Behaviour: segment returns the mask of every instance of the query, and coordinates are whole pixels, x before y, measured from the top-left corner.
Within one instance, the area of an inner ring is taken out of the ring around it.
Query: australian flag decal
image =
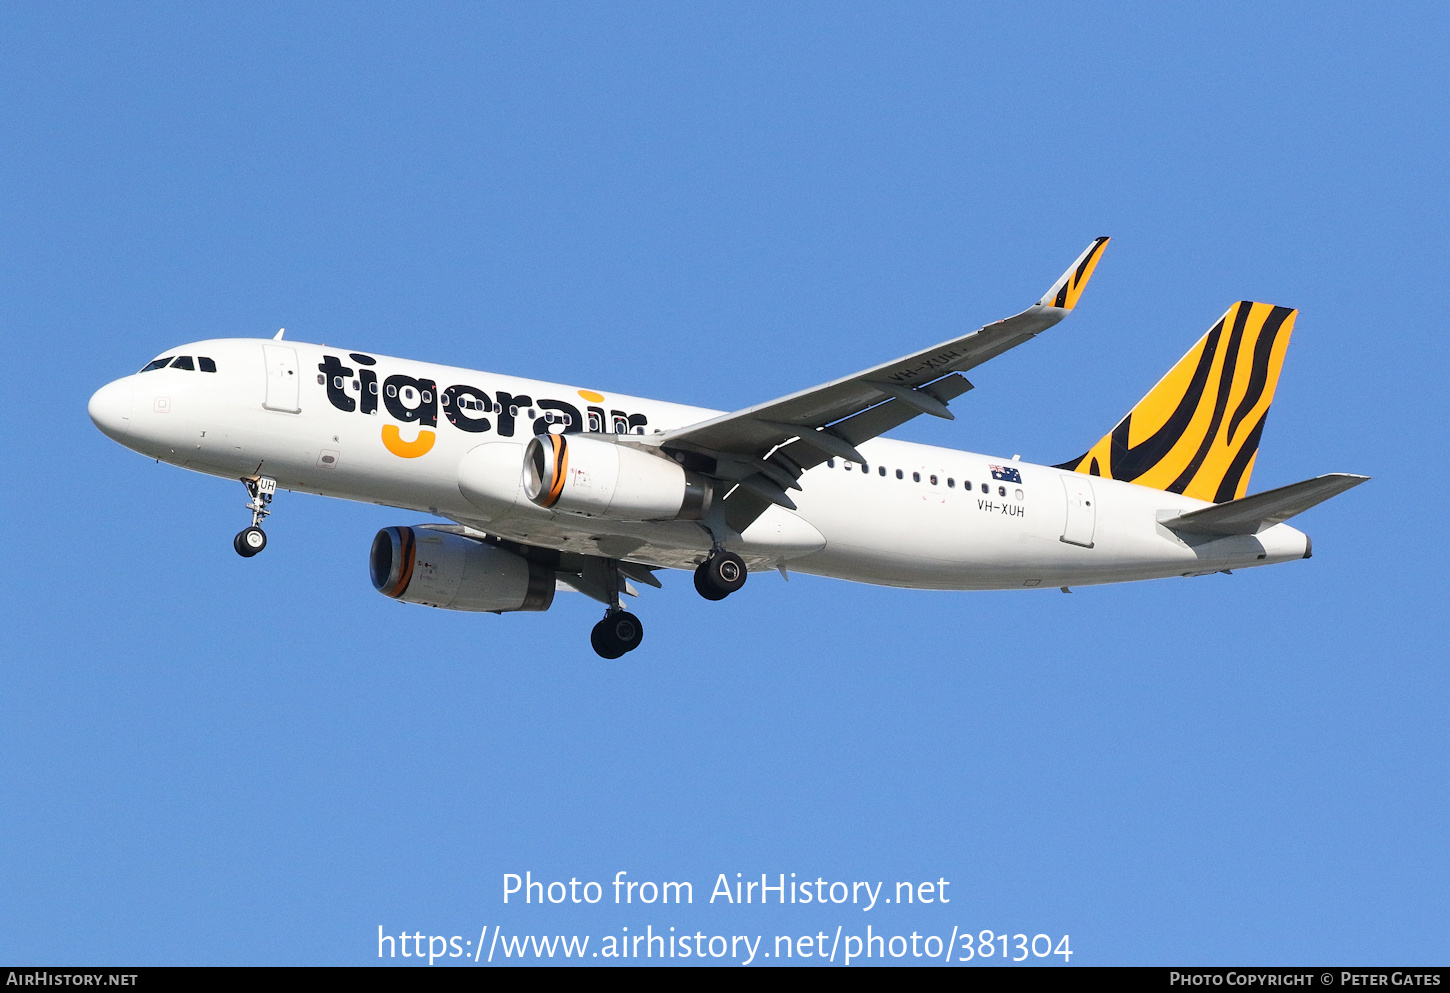
[[[1019,484],[1023,482],[1019,471],[1015,468],[996,465],[990,465],[989,469],[994,480]]]

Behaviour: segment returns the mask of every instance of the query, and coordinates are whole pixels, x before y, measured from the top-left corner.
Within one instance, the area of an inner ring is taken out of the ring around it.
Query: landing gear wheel
[[[616,659],[638,647],[642,640],[642,625],[636,616],[624,610],[611,611],[603,620],[595,625],[591,632],[591,644],[597,654],[606,659]]]
[[[267,539],[264,531],[259,527],[251,526],[238,533],[234,539],[234,547],[237,553],[243,557],[251,557],[259,553],[266,547]]]
[[[717,551],[697,567],[694,578],[695,586],[700,595],[709,600],[720,600],[742,588],[747,578],[746,565],[741,557],[733,552]]]
[[[702,563],[694,572],[694,584],[699,595],[705,599],[713,601],[723,600],[728,594],[717,589],[710,584],[707,569],[708,563]]]

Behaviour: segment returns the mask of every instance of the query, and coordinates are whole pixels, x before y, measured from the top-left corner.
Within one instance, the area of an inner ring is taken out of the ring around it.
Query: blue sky
[[[376,932],[601,934],[652,927],[770,935],[849,927],[1071,934],[1074,964],[1423,963],[1444,961],[1450,876],[1445,651],[1443,305],[1447,265],[1446,13],[1440,6],[1076,5],[8,5],[0,13],[5,468],[0,726],[0,958],[35,963],[374,963]],[[932,594],[762,574],[725,603],[701,601],[682,572],[640,600],[645,646],[610,664],[588,649],[593,602],[563,595],[548,615],[474,616],[395,605],[369,588],[364,558],[374,531],[417,515],[296,495],[278,497],[266,554],[244,562],[229,545],[245,518],[242,487],[153,463],[106,440],[85,417],[89,393],[179,341],[271,333],[728,409],[839,376],[1018,311],[1099,233],[1115,236],[1077,312],[1048,334],[976,371],[955,423],[909,424],[897,436],[1050,463],[1076,455],[1111,426],[1234,300],[1266,300],[1302,311],[1252,480],[1255,491],[1332,470],[1368,473],[1375,481],[1304,515],[1314,560],[1224,576],[1054,593]],[[874,912],[705,905],[718,873],[952,882],[952,904]],[[502,906],[504,872],[546,879],[691,879],[697,903],[681,908]]]

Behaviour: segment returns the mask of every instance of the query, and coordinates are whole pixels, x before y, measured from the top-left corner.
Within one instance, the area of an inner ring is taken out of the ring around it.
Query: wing
[[[855,446],[924,413],[952,419],[947,403],[973,386],[960,374],[1028,340],[1062,320],[1074,308],[1109,239],[1097,238],[1039,301],[1027,310],[964,336],[814,388],[652,437],[649,442],[689,457],[700,471],[739,485],[725,497],[726,520],[737,532],[746,528],[771,502],[795,510],[786,490],[800,488],[797,479],[806,470],[833,456],[865,463]]]

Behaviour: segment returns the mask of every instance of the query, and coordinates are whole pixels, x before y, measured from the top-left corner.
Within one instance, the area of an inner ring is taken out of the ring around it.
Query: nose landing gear
[[[263,519],[271,513],[269,507],[276,490],[276,480],[269,477],[259,476],[242,480],[251,498],[245,509],[252,511],[252,524],[234,537],[234,550],[243,557],[252,557],[266,548],[267,538],[260,525]]]
[[[747,570],[744,560],[735,553],[716,548],[705,561],[698,566],[694,575],[694,583],[698,593],[707,600],[719,601],[743,587],[747,578]]]

